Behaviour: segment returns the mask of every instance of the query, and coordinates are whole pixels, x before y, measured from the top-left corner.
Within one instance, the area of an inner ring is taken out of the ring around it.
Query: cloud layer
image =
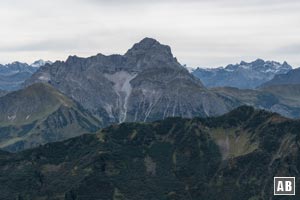
[[[0,63],[6,63],[16,60],[30,62],[40,58],[51,60],[65,60],[68,55],[88,56],[99,53],[109,54],[116,53],[122,54],[135,43],[145,37],[152,37],[157,39],[162,43],[170,45],[174,54],[181,63],[192,67],[201,66],[209,66],[214,67],[238,62],[242,60],[250,61],[259,57],[270,60],[287,61],[296,67],[300,66],[299,46],[300,42],[300,28],[299,24],[300,18],[300,2],[296,0],[281,1],[277,0],[254,0],[250,1],[238,0],[188,0],[184,1],[174,0],[114,0],[110,1],[98,0],[53,0],[49,1],[27,0],[11,0],[0,3],[0,22],[1,26],[0,37]]]

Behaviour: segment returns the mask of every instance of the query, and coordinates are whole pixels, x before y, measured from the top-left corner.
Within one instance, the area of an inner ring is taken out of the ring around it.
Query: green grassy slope
[[[58,141],[96,130],[101,127],[101,122],[79,106],[79,105],[56,90],[51,85],[38,83],[19,91],[11,93],[1,98],[0,99],[0,148],[12,151],[16,151],[37,146],[49,142]]]

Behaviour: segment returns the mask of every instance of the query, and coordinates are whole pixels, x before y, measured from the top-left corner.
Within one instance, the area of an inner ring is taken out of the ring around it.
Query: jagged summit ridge
[[[173,55],[169,46],[161,44],[155,40],[150,38],[146,38],[135,44],[123,55],[111,55],[107,56],[100,54],[87,58],[80,58],[76,56],[70,56],[66,62],[56,62],[51,65],[45,65],[27,81],[25,85],[29,85],[38,82],[48,82],[63,93],[77,101],[96,115],[102,117],[107,123],[111,123],[129,121],[150,121],[165,118],[171,116],[181,116],[185,117],[219,115],[228,111],[227,104],[215,94],[207,90],[198,79],[191,75],[177,60]]]

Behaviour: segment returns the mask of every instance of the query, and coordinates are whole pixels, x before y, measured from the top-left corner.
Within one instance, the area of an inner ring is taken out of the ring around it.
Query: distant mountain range
[[[285,62],[283,64],[273,61],[265,61],[261,59],[256,59],[258,60],[248,63],[243,61],[239,64],[231,65],[226,66],[225,68],[221,67],[217,68],[198,68],[192,71],[193,75],[201,80],[206,87],[235,87],[241,89],[253,89],[269,81],[279,74],[285,74],[292,70],[291,66]]]
[[[300,68],[299,68],[292,70],[285,74],[281,74],[277,75],[271,80],[263,84],[262,85],[261,87],[275,86],[282,85],[299,85],[300,83]]]
[[[150,122],[171,117],[182,117],[186,118],[219,116],[243,105],[248,105],[256,108],[269,110],[291,118],[300,118],[300,85],[280,85],[264,87],[256,89],[241,89],[229,87],[206,88],[199,79],[190,74],[186,68],[180,64],[172,54],[170,47],[162,44],[152,38],[145,38],[130,49],[123,55],[115,55],[107,56],[100,54],[87,58],[80,58],[76,56],[71,56],[64,62],[58,61],[53,64],[49,63],[44,65],[43,61],[36,62],[34,66],[42,65],[28,78],[19,87],[24,88],[16,92],[10,93],[0,90],[0,134],[0,148],[12,151],[18,151],[50,142],[59,141],[85,133],[89,133],[103,127],[124,122]],[[242,71],[251,76],[255,69],[269,73],[282,73],[291,69],[287,63],[281,64],[274,62],[258,60],[252,63],[242,63],[238,65],[229,65],[225,69],[238,72]],[[298,70],[291,70],[288,74],[292,73]],[[244,78],[245,83],[251,79]],[[242,70],[249,70],[248,74]]]
[[[42,60],[38,60],[33,63],[33,64],[29,65],[25,63],[17,62],[5,65],[0,65],[0,90],[12,91],[20,89],[25,80],[27,80],[33,73],[37,71],[39,67],[44,65],[47,64],[51,64],[50,60],[46,62]]]
[[[229,87],[222,87],[210,89],[221,96],[225,98],[230,98],[234,101],[236,105],[247,105],[262,109],[268,110],[273,112],[277,112],[286,117],[293,118],[300,118],[300,85],[280,85],[276,86],[273,86],[262,88],[255,90],[245,89],[241,89]]]
[[[278,115],[244,106],[220,117],[203,119],[187,119],[175,118],[149,123],[127,123],[111,126],[95,134],[85,135],[65,141],[47,145],[15,154],[0,151],[0,197],[7,200],[24,199],[56,199],[75,200],[100,199],[104,200],[119,199],[143,200],[164,199],[209,199],[213,200],[270,199],[273,195],[273,177],[296,177],[296,187],[300,184],[299,174],[300,140],[299,134],[300,120],[289,120]],[[296,194],[293,198],[283,196],[279,199],[298,199],[300,191],[296,189]]]
[[[183,199],[202,199],[247,200],[270,199],[273,195],[273,176],[296,177],[296,185],[300,184],[299,174],[300,142],[300,120],[287,118],[300,118],[300,96],[299,69],[293,69],[286,63],[281,64],[273,61],[264,61],[259,59],[251,63],[244,62],[217,69],[195,70],[192,74],[173,57],[170,47],[150,38],[145,38],[130,49],[123,55],[98,55],[86,58],[71,56],[64,62],[47,63],[41,60],[29,65],[17,62],[0,67],[0,120],[0,199],[10,200],[45,199],[78,200],[110,199],[119,200],[164,199],[168,200]],[[200,79],[195,77],[198,72],[204,76]],[[296,190],[296,197],[300,195],[300,190]]]

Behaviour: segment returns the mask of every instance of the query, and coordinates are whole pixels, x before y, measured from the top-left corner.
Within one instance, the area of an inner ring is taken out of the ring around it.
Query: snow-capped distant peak
[[[187,65],[183,65],[184,69],[185,67],[191,74],[194,70],[195,72],[195,68],[189,67]]]
[[[224,68],[216,68],[212,69],[210,68],[206,69],[198,68],[195,71],[191,72],[203,82],[205,86],[210,87],[221,87],[225,86],[234,87],[245,89],[252,89],[257,87],[263,83],[268,81],[272,79],[275,75],[280,74],[285,74],[289,72],[293,68],[289,64],[285,62],[282,64],[278,62],[274,61],[265,61],[261,59],[258,59],[252,62],[247,62],[243,61],[237,64],[232,64],[228,65]]]
[[[47,64],[52,64],[52,62],[50,61],[38,60],[31,64],[32,67],[37,67],[38,68]]]
[[[186,68],[191,74],[194,70],[195,72],[195,68],[190,67],[186,67]]]

